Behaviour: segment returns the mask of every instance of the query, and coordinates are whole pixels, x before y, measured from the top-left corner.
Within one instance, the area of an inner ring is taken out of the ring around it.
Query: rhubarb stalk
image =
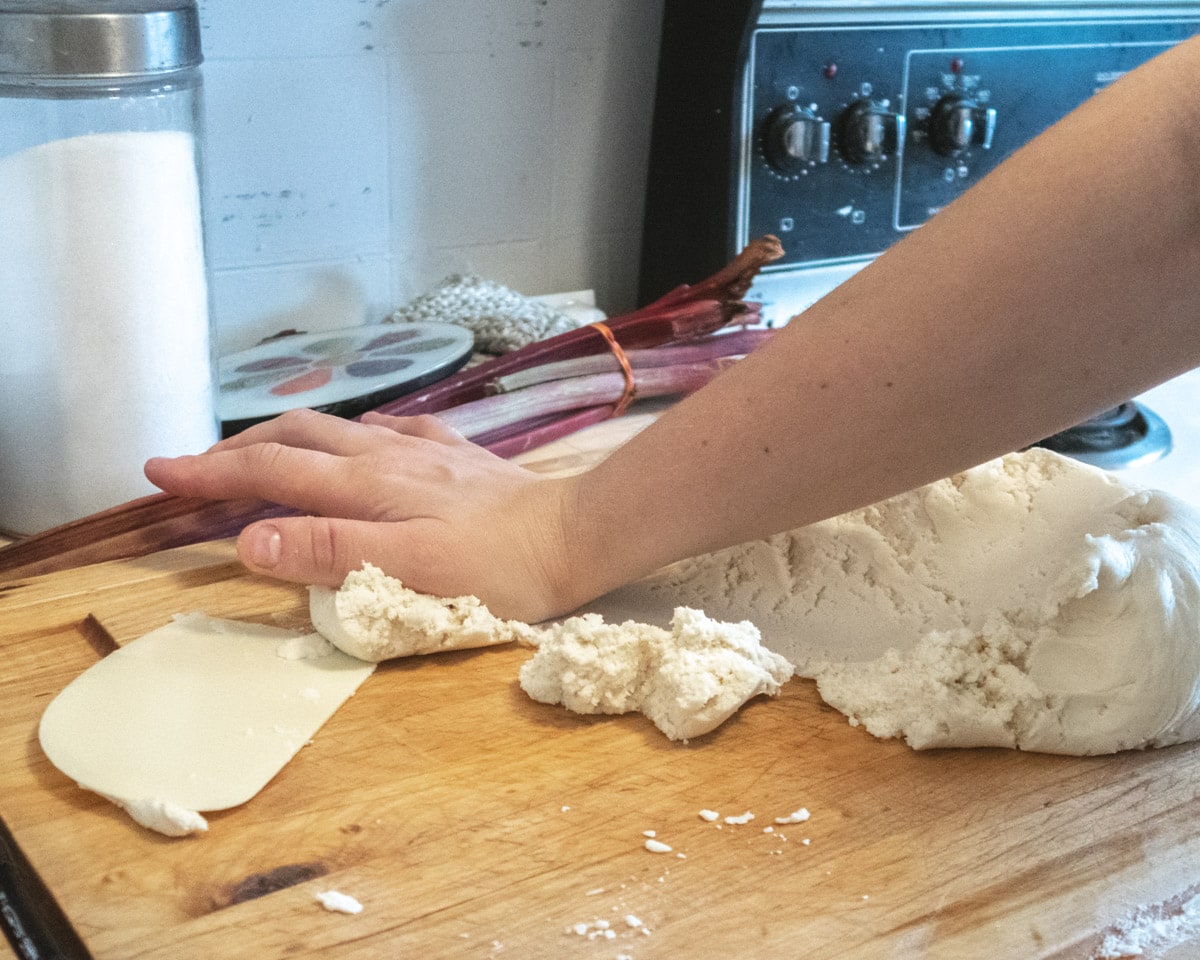
[[[651,304],[605,322],[624,351],[654,347],[670,342],[696,339],[732,323],[753,324],[761,320],[760,305],[741,301],[759,268],[783,255],[779,240],[769,235],[752,242],[726,267],[698,285],[678,287]],[[550,361],[557,361],[610,351],[606,338],[596,329],[589,325],[534,343],[441,380],[429,388],[381,405],[379,412],[396,416],[418,413],[434,413],[488,395],[488,382],[502,375]]]
[[[507,424],[542,416],[620,400],[626,388],[626,381],[622,373],[600,373],[537,384],[514,392],[480,399],[440,413],[439,418],[469,438],[496,431]],[[719,358],[705,362],[634,369],[634,391],[638,398],[646,399],[691,392],[705,384],[734,358]]]
[[[716,357],[745,355],[771,336],[772,330],[757,328],[717,334],[688,345],[670,346],[626,351],[626,356],[634,370],[708,361]],[[540,383],[620,370],[620,364],[609,350],[600,354],[547,363],[495,377],[488,386],[496,393],[508,393]]]

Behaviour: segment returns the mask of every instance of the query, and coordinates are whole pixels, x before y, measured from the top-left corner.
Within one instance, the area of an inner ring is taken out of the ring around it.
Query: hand
[[[238,539],[239,557],[249,569],[289,581],[339,586],[347,573],[369,561],[415,590],[442,596],[477,595],[497,616],[535,621],[568,611],[585,599],[573,574],[569,526],[574,485],[570,479],[546,479],[477,447],[433,416],[398,418],[368,413],[358,423],[298,409],[221,442],[202,455],[147,461],[145,475],[163,490],[181,496],[215,499],[259,498],[315,515],[263,520],[245,527]]]

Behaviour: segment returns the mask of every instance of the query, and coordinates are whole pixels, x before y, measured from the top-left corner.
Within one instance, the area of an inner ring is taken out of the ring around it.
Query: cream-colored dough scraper
[[[317,635],[189,613],[111,653],[71,682],[45,709],[38,732],[42,747],[52,764],[83,787],[109,797],[145,826],[174,835],[205,829],[195,812],[224,810],[249,801],[279,772],[371,673],[375,667],[339,652]]]

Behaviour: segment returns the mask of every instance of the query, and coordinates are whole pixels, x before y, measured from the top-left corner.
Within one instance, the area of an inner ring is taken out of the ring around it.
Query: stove
[[[1165,383],[1135,398],[1141,407],[1154,413],[1170,428],[1171,448],[1165,455],[1110,467],[1114,472],[1133,483],[1166,491],[1200,508],[1200,370],[1194,370]]]
[[[1142,402],[1130,400],[1060,433],[1043,440],[1038,445],[1106,469],[1134,469],[1166,456],[1172,450],[1172,436],[1165,420]]]
[[[710,275],[754,237],[771,232],[782,240],[786,256],[763,270],[747,297],[761,302],[766,323],[787,323],[982,178],[1012,152],[1102,88],[1166,48],[1200,31],[1200,4],[1165,2],[919,2],[751,0],[666,0],[652,136],[639,295],[645,303],[687,278]],[[1164,410],[1175,406],[1161,388],[1043,442],[1046,446],[1102,467],[1150,477],[1149,465],[1180,459],[1182,423]],[[1175,389],[1191,394],[1192,382],[1181,378]],[[1176,476],[1174,467],[1152,475]],[[1194,441],[1200,459],[1200,430]]]

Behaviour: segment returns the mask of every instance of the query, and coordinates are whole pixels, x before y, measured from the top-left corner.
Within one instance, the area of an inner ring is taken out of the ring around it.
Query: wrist
[[[558,613],[571,612],[606,592],[636,577],[640,572],[629,569],[630,552],[628,543],[621,543],[620,518],[596,482],[595,471],[549,481],[556,486],[558,529],[557,545],[547,552],[548,565],[547,576]]]

